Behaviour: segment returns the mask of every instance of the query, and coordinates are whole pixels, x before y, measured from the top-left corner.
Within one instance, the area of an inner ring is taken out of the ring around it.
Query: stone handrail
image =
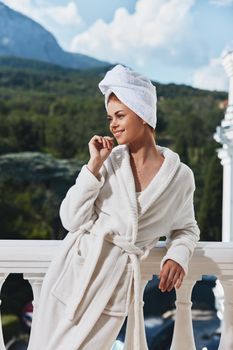
[[[193,334],[191,308],[192,304],[191,299],[191,293],[196,281],[201,280],[202,275],[215,275],[219,280],[224,290],[225,299],[224,302],[224,318],[220,344],[218,350],[228,350],[233,349],[233,247],[233,243],[217,242],[199,242],[196,248],[189,266],[189,272],[180,289],[176,290],[176,310],[175,325],[172,343],[171,350],[196,350]],[[33,240],[0,240],[0,288],[10,273],[23,273],[24,279],[28,280],[32,288],[34,299],[34,309],[38,304],[40,291],[44,276],[53,257],[55,255],[61,241]],[[166,251],[164,242],[160,242],[151,251],[147,259],[143,260],[141,268],[142,273],[143,287],[154,275],[159,274],[160,262]],[[3,339],[1,324],[0,325],[0,350],[6,350]],[[183,325],[186,324],[186,333],[183,332]]]

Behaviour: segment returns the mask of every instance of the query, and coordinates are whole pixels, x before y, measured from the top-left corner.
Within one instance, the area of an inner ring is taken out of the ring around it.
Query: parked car
[[[32,302],[28,302],[23,308],[22,310],[21,319],[23,326],[23,327],[26,332],[30,332],[32,320],[33,310],[33,306]]]

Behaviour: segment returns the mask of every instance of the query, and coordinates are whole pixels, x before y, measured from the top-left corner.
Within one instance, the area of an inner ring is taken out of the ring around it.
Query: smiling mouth
[[[121,134],[126,130],[119,130],[121,131],[114,132],[114,135],[117,137],[121,136]]]

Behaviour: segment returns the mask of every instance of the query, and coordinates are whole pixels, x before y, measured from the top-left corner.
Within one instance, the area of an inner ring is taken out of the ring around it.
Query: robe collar
[[[181,161],[179,155],[177,153],[166,147],[156,145],[158,152],[164,156],[164,160],[159,170],[145,189],[141,194],[141,200],[146,199],[146,205],[143,206],[140,215],[141,217],[159,197],[166,189],[172,180],[174,176],[177,171]],[[112,162],[117,165],[118,170],[121,176],[122,184],[124,188],[125,198],[128,203],[133,218],[138,220],[138,212],[137,205],[136,190],[134,178],[130,162],[130,158],[129,145],[125,144],[116,147],[112,155],[115,161],[116,162]]]

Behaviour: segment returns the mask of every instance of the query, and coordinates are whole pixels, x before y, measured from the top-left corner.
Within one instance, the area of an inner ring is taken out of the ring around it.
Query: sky
[[[222,64],[222,57],[228,50],[233,51],[233,0],[97,0],[1,0],[5,4],[37,21],[53,34],[62,48],[68,51],[84,54],[111,63],[121,63],[130,67],[145,75],[152,80],[164,83],[170,83],[185,84],[200,88],[211,90],[228,90],[229,80]]]

